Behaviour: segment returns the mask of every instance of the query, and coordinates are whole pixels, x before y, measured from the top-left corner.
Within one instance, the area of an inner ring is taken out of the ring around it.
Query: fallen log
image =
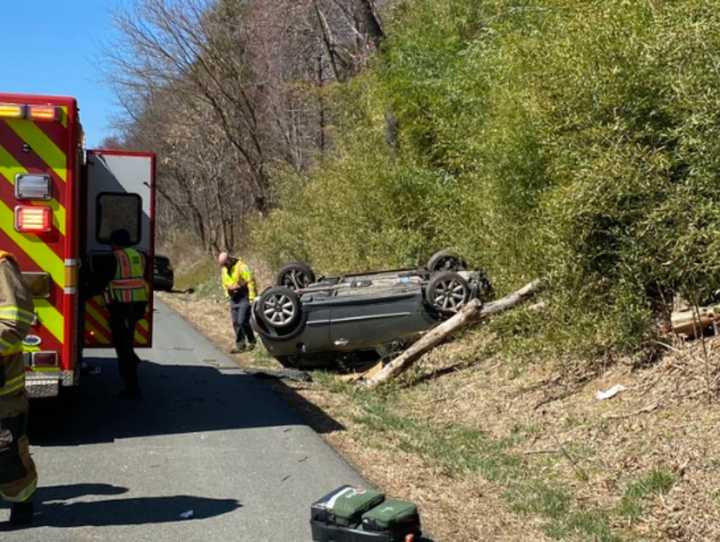
[[[473,299],[456,314],[446,321],[434,328],[388,364],[378,373],[366,380],[367,387],[374,388],[403,372],[414,362],[427,352],[439,344],[448,336],[467,325],[478,322],[505,311],[525,301],[542,289],[543,283],[539,278],[518,290],[496,301],[484,304],[479,300]]]

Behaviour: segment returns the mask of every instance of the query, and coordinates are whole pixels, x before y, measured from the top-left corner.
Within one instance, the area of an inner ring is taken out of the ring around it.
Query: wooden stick
[[[487,318],[505,311],[525,301],[542,289],[543,284],[541,280],[535,280],[522,288],[496,301],[483,305],[479,299],[473,299],[452,317],[430,331],[387,365],[376,375],[367,380],[367,386],[372,389],[404,371],[416,360],[443,341],[446,337],[469,324],[478,322]]]

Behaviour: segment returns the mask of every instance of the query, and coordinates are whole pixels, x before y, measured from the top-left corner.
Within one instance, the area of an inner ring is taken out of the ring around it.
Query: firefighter
[[[256,285],[251,271],[248,265],[236,258],[229,256],[225,251],[218,255],[218,262],[221,267],[221,274],[222,284],[230,303],[231,318],[235,335],[235,346],[230,353],[239,353],[255,349],[256,339],[250,323],[250,308],[256,296]]]
[[[106,290],[106,299],[110,316],[109,322],[114,346],[117,354],[120,375],[124,383],[124,390],[118,395],[122,399],[140,399],[141,395],[137,370],[140,360],[133,348],[136,325],[145,315],[148,299],[148,286],[145,280],[146,264],[144,255],[129,246],[132,244],[127,230],[121,229],[112,232],[110,239],[116,265],[114,277],[110,282]]]
[[[37,475],[34,463],[30,456],[27,432],[28,418],[28,403],[25,387],[25,366],[22,353],[22,342],[34,320],[32,294],[23,281],[21,273],[13,256],[0,250],[0,498],[11,503],[10,524],[15,525],[28,525],[34,516],[32,499],[37,485]]]

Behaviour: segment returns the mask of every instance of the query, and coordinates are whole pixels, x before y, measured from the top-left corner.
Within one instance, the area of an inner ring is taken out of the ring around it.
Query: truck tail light
[[[48,368],[57,366],[57,352],[51,351],[45,351],[43,352],[38,352],[32,353],[32,364],[33,368]]]
[[[17,206],[15,210],[15,227],[17,231],[24,233],[43,233],[51,231],[52,218],[51,209],[48,207]]]
[[[31,120],[40,121],[58,121],[60,118],[60,108],[53,106],[46,106],[30,105],[28,109],[28,116]]]
[[[25,106],[21,105],[13,104],[0,104],[0,118],[4,118],[19,119],[25,117]]]

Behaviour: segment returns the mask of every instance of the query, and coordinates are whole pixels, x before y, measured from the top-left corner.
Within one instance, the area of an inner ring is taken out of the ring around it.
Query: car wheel
[[[470,288],[467,282],[463,277],[456,273],[447,271],[439,273],[432,277],[426,288],[426,300],[435,309],[443,313],[455,313],[463,307],[468,301],[470,297]]]
[[[265,291],[260,297],[258,301],[257,314],[264,324],[276,330],[286,330],[292,328],[300,320],[301,310],[299,298],[295,292],[291,289],[282,287],[273,287]]]
[[[427,264],[427,269],[432,273],[440,271],[458,271],[467,269],[467,264],[465,260],[455,252],[447,249],[437,252],[432,255]]]
[[[315,282],[316,278],[312,269],[306,264],[302,262],[293,262],[282,267],[278,272],[275,283],[276,286],[288,288],[292,290],[296,290],[305,288]]]

